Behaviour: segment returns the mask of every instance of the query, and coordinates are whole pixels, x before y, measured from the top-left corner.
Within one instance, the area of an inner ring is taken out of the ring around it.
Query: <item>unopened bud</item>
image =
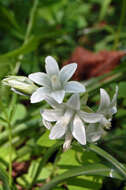
[[[38,88],[29,78],[21,76],[10,76],[8,77],[4,79],[3,79],[2,83],[5,85],[10,86],[13,91],[19,94],[26,95],[30,95]]]
[[[110,120],[105,118],[106,117],[103,117],[100,123],[107,129],[110,129],[111,125],[111,121]]]

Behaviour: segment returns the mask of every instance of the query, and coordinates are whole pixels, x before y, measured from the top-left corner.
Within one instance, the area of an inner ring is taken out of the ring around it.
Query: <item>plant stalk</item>
[[[122,4],[121,13],[120,19],[118,27],[117,32],[115,35],[115,38],[114,45],[113,49],[117,49],[118,47],[120,37],[120,33],[122,28],[123,23],[124,23],[126,11],[126,0],[123,0]]]

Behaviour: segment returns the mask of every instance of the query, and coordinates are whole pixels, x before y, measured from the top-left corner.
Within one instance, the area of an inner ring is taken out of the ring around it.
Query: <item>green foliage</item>
[[[112,122],[112,126],[110,130],[106,131],[106,135],[98,142],[99,146],[111,154],[108,154],[100,149],[87,146],[83,147],[73,142],[70,150],[63,152],[62,149],[63,140],[49,140],[49,131],[45,129],[42,123],[39,109],[48,107],[47,103],[30,104],[29,97],[16,96],[6,87],[0,85],[0,190],[18,190],[17,184],[26,189],[30,190],[34,187],[35,190],[65,190],[98,190],[103,189],[103,183],[106,190],[113,185],[113,189],[126,189],[124,182],[125,168],[126,161],[125,157],[126,149],[126,80],[125,76],[126,70],[126,61],[124,58],[121,64],[111,73],[106,76],[99,77],[91,79],[90,83],[84,96],[81,97],[82,109],[90,111],[85,105],[88,95],[90,98],[88,104],[93,106],[93,110],[97,110],[97,105],[94,103],[99,101],[99,87],[105,87],[112,97],[116,83],[119,87],[118,106],[118,112]],[[83,0],[33,0],[29,1],[23,0],[0,0],[0,70],[0,80],[9,75],[27,75],[33,72],[44,71],[44,60],[47,55],[55,56],[61,67],[65,60],[68,60],[75,47],[80,46],[96,51],[100,51],[104,49],[111,50],[116,49],[121,50],[125,50],[126,45],[125,22],[125,1],[113,0],[89,0],[91,1]],[[12,163],[16,163],[29,162],[29,167],[25,172],[20,169],[17,177],[12,179],[12,187],[11,184],[11,177]],[[109,180],[108,177],[114,177]],[[42,188],[38,186],[42,184]],[[111,157],[112,154],[115,158]]]

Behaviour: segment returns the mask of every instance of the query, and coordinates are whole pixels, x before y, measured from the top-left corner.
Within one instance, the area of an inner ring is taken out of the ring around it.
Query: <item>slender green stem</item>
[[[115,36],[115,40],[113,49],[117,49],[119,43],[120,35],[120,34],[124,20],[125,20],[126,8],[126,0],[123,0],[122,5],[121,14],[119,23],[117,32]]]
[[[34,3],[30,13],[30,17],[27,29],[25,37],[24,43],[27,43],[27,41],[29,37],[32,30],[32,29],[34,22],[35,14],[38,4],[39,1],[38,0],[34,0]]]
[[[122,176],[126,178],[126,169],[123,164],[122,164],[117,160],[105,151],[99,147],[93,144],[90,144],[89,147],[89,149],[96,153],[107,160],[108,161],[119,171]]]
[[[121,72],[117,73],[113,74],[115,75],[110,76],[104,80],[98,81],[95,82],[97,83],[91,86],[92,87],[87,88],[87,91],[88,93],[93,91],[97,89],[97,88],[101,88],[100,87],[112,82],[113,82],[122,77],[123,77],[123,73]]]
[[[10,122],[8,122],[8,126],[9,136],[9,185],[11,188],[12,184],[12,132]]]
[[[24,43],[23,44],[27,43],[28,40],[30,36],[34,23],[35,15],[36,11],[39,1],[40,0],[34,0],[33,6],[30,13],[30,17],[27,28],[24,40]],[[24,56],[21,54],[20,56],[19,54],[18,60],[16,64],[15,71],[14,69],[14,74],[16,74],[19,70],[21,63],[22,60]]]
[[[12,183],[12,134],[11,125],[9,119],[8,114],[5,107],[4,106],[2,102],[3,101],[0,101],[0,105],[3,111],[4,115],[5,116],[8,128],[9,140],[9,185],[11,189]]]

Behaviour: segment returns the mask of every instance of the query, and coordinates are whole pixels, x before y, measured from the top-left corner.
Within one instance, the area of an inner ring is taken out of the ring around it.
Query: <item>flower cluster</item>
[[[53,57],[49,56],[45,58],[45,67],[46,73],[40,72],[30,74],[28,77],[21,77],[11,76],[3,80],[3,83],[6,85],[11,86],[12,90],[20,94],[27,94],[31,95],[30,99],[32,103],[36,103],[45,100],[53,109],[41,109],[41,113],[43,124],[45,127],[51,131],[49,137],[51,139],[57,139],[64,138],[65,140],[63,147],[65,151],[69,148],[73,137],[77,140],[80,144],[85,145],[87,141],[92,142],[99,140],[101,136],[104,132],[104,128],[109,128],[111,125],[112,115],[117,112],[116,103],[117,101],[118,87],[116,87],[116,92],[111,102],[108,93],[104,89],[100,89],[100,104],[98,109],[95,114],[91,109],[88,109],[88,113],[86,110],[81,110],[80,105],[81,103],[79,93],[83,93],[86,91],[85,86],[80,83],[76,81],[69,81],[75,72],[77,68],[77,63],[72,63],[64,67],[60,70],[58,65],[56,61]],[[63,102],[66,93],[73,93],[73,95],[69,98],[67,102]]]

